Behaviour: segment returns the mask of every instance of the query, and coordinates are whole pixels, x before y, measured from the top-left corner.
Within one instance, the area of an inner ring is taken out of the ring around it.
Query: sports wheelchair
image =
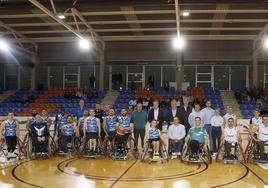
[[[20,160],[27,157],[27,151],[19,137],[16,138],[16,147],[13,153],[11,154],[8,153],[8,147],[5,139],[4,136],[1,140],[0,138],[0,162],[4,163],[7,162],[12,162]]]
[[[104,156],[109,157],[113,156],[112,155],[114,144],[115,136],[110,137],[108,136],[106,137],[105,137],[102,144],[103,152]]]
[[[187,146],[183,148],[181,160],[182,162],[193,163],[203,163],[211,164],[212,162],[212,160],[209,148],[208,146],[205,150],[204,147],[204,145],[199,143],[198,141],[194,140],[190,140],[188,145]]]
[[[215,161],[218,162],[221,160],[224,163],[231,163],[233,164],[241,162],[245,160],[245,159],[242,146],[241,144],[237,142],[233,143],[225,141],[224,142],[223,141],[219,147],[218,151],[216,155]]]
[[[112,145],[113,145],[111,152],[111,156],[113,160],[128,160],[130,156],[131,153],[135,159],[137,159],[139,158],[139,154],[137,146],[134,139],[131,135],[116,135],[114,138]]]
[[[159,140],[160,144],[159,145],[159,158],[158,156],[155,160],[153,157],[154,157],[154,151],[153,144],[148,141],[145,143],[142,154],[141,161],[148,161],[149,163],[149,164],[153,162],[162,162],[160,163],[168,162],[169,160],[169,153],[163,141],[161,140]]]
[[[268,141],[260,141],[255,138],[250,138],[250,139],[245,151],[246,161],[246,162],[263,163],[268,163]]]
[[[174,159],[181,159],[182,151],[183,148],[182,148],[184,144],[184,141],[183,141],[181,149],[181,151],[177,152],[175,152],[173,147],[172,146],[172,141],[170,138],[168,141],[168,151],[169,157],[171,160]],[[175,155],[176,156],[173,155],[174,153]]]
[[[59,136],[57,140],[54,135],[54,137],[51,137],[50,147],[51,149],[51,154],[62,155],[75,155],[79,153],[79,150],[82,144],[81,138],[76,136],[73,136],[68,138],[61,135],[62,136]]]
[[[52,139],[52,137],[50,136],[46,138],[46,142],[48,143],[44,143],[42,144],[46,144],[46,151],[44,152],[36,152],[36,149],[34,145],[34,141],[31,132],[28,132],[25,136],[22,143],[23,147],[25,147],[27,152],[27,157],[33,159],[45,159],[49,158],[51,154],[50,151],[49,143]]]
[[[84,156],[82,157],[96,159],[100,158],[103,154],[104,153],[103,150],[101,138],[97,138],[96,141],[97,139],[96,151],[94,152],[89,149],[89,140],[87,141],[86,137],[83,137],[82,140],[81,146],[79,150],[79,156]]]

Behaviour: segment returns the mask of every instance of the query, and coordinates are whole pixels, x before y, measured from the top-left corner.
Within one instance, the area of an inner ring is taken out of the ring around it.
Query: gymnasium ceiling
[[[167,0],[106,0],[77,0],[75,6],[71,5],[76,1],[66,0],[54,0],[55,9],[54,12],[50,0],[0,0],[0,37],[7,39],[19,45],[28,51],[34,46],[39,43],[44,43],[67,42],[77,40],[77,33],[86,36],[94,36],[97,40],[113,42],[116,41],[167,41],[173,39],[176,35],[177,31],[175,6],[173,1],[169,3]],[[241,40],[254,41],[259,34],[268,26],[268,1],[264,0],[239,1],[241,0],[231,1],[226,0],[224,1],[181,0],[179,3],[180,15],[184,11],[188,11],[191,15],[187,17],[180,16],[180,32],[188,40],[213,40],[217,41],[222,40]],[[60,21],[55,20],[56,14],[65,12],[66,19]],[[49,15],[32,2],[37,2],[47,9],[51,15]],[[73,16],[71,7],[77,13]],[[79,19],[78,13],[83,19]]]

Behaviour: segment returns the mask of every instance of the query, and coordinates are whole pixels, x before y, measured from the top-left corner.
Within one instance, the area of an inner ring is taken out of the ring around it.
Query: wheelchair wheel
[[[106,137],[103,142],[102,149],[103,147],[103,153],[105,157],[111,157],[113,151],[112,151],[114,140],[115,139],[111,140],[108,140],[110,139]]]
[[[166,148],[165,144],[161,141],[160,142],[160,151],[162,156],[161,156],[164,161],[168,162],[169,160],[169,154],[167,149]]]
[[[181,160],[179,160],[183,163],[185,160],[186,156],[188,152],[188,146],[186,147],[184,147],[181,154]]]
[[[252,139],[250,139],[245,151],[244,155],[245,157],[245,161],[248,162],[252,162],[254,158],[254,152],[256,149],[256,141],[255,141]]]
[[[74,154],[78,154],[81,146],[82,144],[81,138],[79,137],[75,137],[77,136],[73,137],[71,143],[72,141],[72,149]]]
[[[205,151],[207,159],[208,164],[211,164],[212,163],[212,159],[209,147],[207,145],[207,150]]]
[[[130,137],[128,140],[128,141],[130,148],[129,148],[131,152],[135,159],[138,159],[139,158],[139,154],[137,146],[135,142],[134,138]]]

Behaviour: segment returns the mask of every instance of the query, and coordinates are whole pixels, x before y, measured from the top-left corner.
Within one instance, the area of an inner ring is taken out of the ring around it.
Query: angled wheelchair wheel
[[[130,137],[129,137],[128,141],[130,148],[130,150],[135,159],[138,159],[139,157],[139,152],[137,147],[137,143],[136,145],[134,138]]]

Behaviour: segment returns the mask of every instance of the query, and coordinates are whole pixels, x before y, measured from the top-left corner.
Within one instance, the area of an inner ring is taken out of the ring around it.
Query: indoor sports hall
[[[268,0],[0,0],[0,188],[176,188],[268,188]]]

